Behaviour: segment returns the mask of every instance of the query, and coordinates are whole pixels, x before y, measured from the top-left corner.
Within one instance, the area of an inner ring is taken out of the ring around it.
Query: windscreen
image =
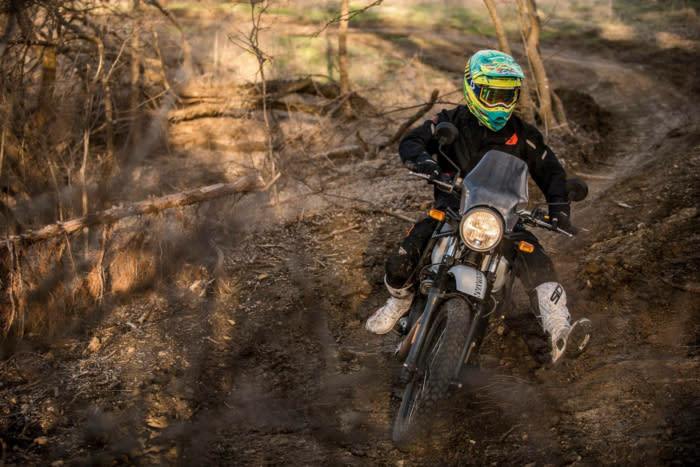
[[[501,214],[506,224],[506,231],[512,231],[518,219],[516,208],[519,203],[528,201],[528,168],[525,162],[507,153],[495,150],[487,152],[473,170],[462,180],[466,190],[462,191],[461,214],[476,206],[485,206],[493,208]]]

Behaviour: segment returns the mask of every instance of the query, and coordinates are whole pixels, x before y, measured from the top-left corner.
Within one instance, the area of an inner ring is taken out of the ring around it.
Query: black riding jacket
[[[437,162],[444,172],[453,175],[457,169],[439,153],[437,140],[434,136],[435,126],[442,121],[452,122],[459,129],[459,135],[454,143],[443,149],[447,156],[459,166],[461,178],[470,172],[488,150],[496,149],[518,157],[527,163],[530,175],[544,194],[548,203],[567,202],[565,171],[553,152],[544,142],[542,134],[533,126],[525,122],[517,116],[513,115],[502,129],[495,132],[482,125],[470,112],[467,107],[460,105],[451,110],[444,110],[405,135],[399,145],[399,153],[402,160],[409,169],[413,169],[418,162],[433,155],[437,155]],[[436,207],[443,209],[448,206],[458,207],[458,200],[453,196],[435,189]],[[558,206],[557,210],[569,213],[568,206]]]

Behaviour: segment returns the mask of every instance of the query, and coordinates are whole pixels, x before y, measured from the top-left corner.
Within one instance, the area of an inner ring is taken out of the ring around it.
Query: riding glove
[[[406,166],[411,170],[421,173],[429,175],[434,179],[438,179],[442,171],[438,164],[427,152],[423,152],[420,156],[415,162],[411,161],[406,161]]]
[[[562,204],[554,204],[549,206],[549,214],[550,222],[560,228],[569,231],[573,229],[570,219],[570,208],[568,204]]]

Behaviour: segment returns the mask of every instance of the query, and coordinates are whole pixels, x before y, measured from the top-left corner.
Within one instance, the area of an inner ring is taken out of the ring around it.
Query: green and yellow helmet
[[[466,64],[464,76],[464,94],[467,106],[472,114],[483,124],[494,132],[503,128],[514,110],[518,100],[521,83],[524,76],[521,68],[510,55],[494,50],[481,50],[472,55]]]

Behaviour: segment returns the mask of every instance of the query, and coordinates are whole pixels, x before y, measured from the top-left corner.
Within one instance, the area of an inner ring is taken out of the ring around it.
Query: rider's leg
[[[532,233],[527,232],[530,238],[526,240],[535,247],[532,253],[519,252],[516,261],[516,272],[529,292],[532,310],[539,321],[551,344],[551,362],[558,362],[563,355],[574,357],[581,353],[589,342],[592,330],[592,323],[586,318],[582,318],[572,323],[567,304],[566,292],[559,282],[551,260]]]
[[[386,334],[393,328],[396,323],[409,309],[413,300],[414,292],[411,287],[406,287],[399,289],[394,288],[389,285],[385,275],[385,284],[390,296],[386,303],[369,317],[365,325],[366,329],[371,332],[378,334]]]
[[[391,295],[385,304],[371,315],[366,324],[366,329],[377,334],[386,334],[393,328],[395,324],[409,309],[414,296],[413,285],[410,280],[424,249],[429,241],[436,226],[436,221],[430,218],[419,222],[410,229],[407,235],[393,253],[387,258],[386,265],[385,285]]]
[[[566,305],[566,293],[559,282],[546,282],[537,286],[530,294],[533,308],[539,312],[538,316],[543,328],[550,335],[552,347],[552,362],[556,363],[565,354],[570,357],[577,356],[584,350],[590,339],[592,328],[592,324],[588,318],[581,318],[570,325],[570,314]]]

